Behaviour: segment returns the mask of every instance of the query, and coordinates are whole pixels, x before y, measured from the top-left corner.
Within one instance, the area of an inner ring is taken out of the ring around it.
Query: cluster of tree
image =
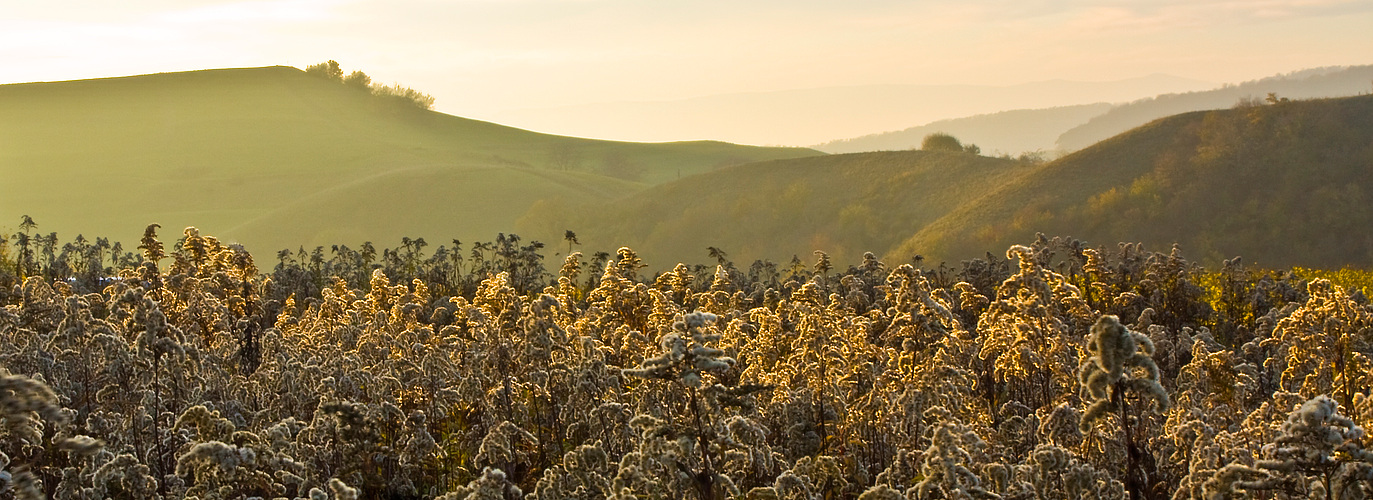
[[[937,151],[962,152],[976,155],[981,153],[981,149],[975,143],[963,144],[955,137],[949,134],[941,132],[936,132],[925,136],[922,141],[920,149],[927,151]]]
[[[359,70],[354,71],[346,75],[337,61],[331,60],[322,63],[311,65],[306,68],[306,73],[329,80],[338,82],[346,86],[370,93],[380,97],[398,99],[425,110],[432,109],[435,97],[399,84],[386,85],[374,84],[370,76]]]
[[[38,225],[29,215],[23,215],[17,231],[11,235],[0,235],[0,284],[7,286],[14,285],[3,280],[20,281],[30,276],[42,277],[45,281],[63,280],[68,281],[83,290],[97,290],[103,287],[107,279],[113,275],[116,269],[132,267],[138,264],[139,258],[133,252],[125,250],[120,242],[112,242],[100,236],[93,242],[78,234],[71,242],[62,243],[55,232],[44,234],[34,232]]]
[[[841,272],[823,252],[810,264],[734,266],[722,249],[709,249],[717,265],[645,274],[646,264],[628,247],[586,262],[573,251],[555,275],[524,268],[541,246],[503,237],[461,259],[455,250],[425,255],[423,240],[410,240],[394,251],[283,252],[272,274],[261,274],[248,253],[188,227],[175,247],[166,249],[151,226],[141,241],[139,259],[96,288],[33,274],[20,281],[10,257],[0,274],[0,495],[22,498],[608,498],[907,498],[1362,498],[1373,492],[1373,444],[1363,430],[1373,423],[1373,311],[1364,296],[1321,279],[1247,268],[1237,259],[1208,272],[1173,252],[1153,253],[1131,244],[1093,248],[1071,239],[1043,239],[952,267],[888,266],[871,254]]]
[[[547,166],[552,169],[564,171],[586,170],[607,176],[630,181],[641,181],[648,169],[645,165],[619,151],[611,151],[604,154],[600,159],[599,165],[591,165],[583,166],[591,160],[581,146],[572,141],[560,140],[549,144],[547,151]]]
[[[978,145],[971,143],[964,144],[957,138],[950,134],[942,132],[935,132],[925,136],[921,143],[920,150],[927,151],[940,151],[981,155],[982,151]],[[1014,156],[1008,153],[1003,153],[995,157],[1028,165],[1037,165],[1050,161],[1051,153],[1040,149],[1031,151],[1026,151]]]

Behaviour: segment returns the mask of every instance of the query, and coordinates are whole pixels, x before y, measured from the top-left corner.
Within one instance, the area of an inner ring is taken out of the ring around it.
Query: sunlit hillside
[[[0,175],[11,187],[0,200],[8,227],[22,214],[32,215],[42,232],[98,234],[133,239],[147,223],[157,222],[170,229],[194,225],[263,251],[331,243],[392,240],[404,235],[472,239],[514,230],[514,219],[543,197],[590,202],[626,195],[653,184],[746,161],[821,154],[808,149],[747,147],[715,142],[646,144],[607,142],[552,136],[421,110],[397,99],[380,98],[285,66],[172,73],[120,78],[0,86]]]
[[[763,258],[782,265],[794,255],[805,259],[814,249],[829,252],[838,262],[855,262],[868,250],[891,262],[908,262],[918,254],[931,261],[965,259],[1033,238],[1036,232],[1074,236],[1090,242],[1142,241],[1158,249],[1177,242],[1210,264],[1239,254],[1263,265],[1324,267],[1363,266],[1373,261],[1373,240],[1364,236],[1373,219],[1367,200],[1373,184],[1373,96],[1336,99],[1281,102],[1175,116],[1153,122],[1056,161],[1034,164],[963,153],[920,151],[862,153],[769,161],[738,166],[661,185],[612,203],[580,203],[564,200],[539,203],[520,219],[520,234],[545,241],[558,241],[566,228],[577,232],[586,251],[611,250],[625,244],[636,249],[651,268],[660,269],[678,262],[711,262],[707,247],[715,247],[740,264]]]
[[[923,228],[890,255],[922,252],[946,259],[999,248],[1041,232],[1072,235],[1091,242],[1140,241],[1160,247],[1179,242],[1193,254],[1214,263],[1238,255],[1265,266],[1364,267],[1373,262],[1373,241],[1367,229],[1373,224],[1373,210],[1368,201],[1373,189],[1373,95],[1348,98],[1285,102],[1173,116],[1154,122],[1038,168],[1035,172],[972,199],[933,224]]]

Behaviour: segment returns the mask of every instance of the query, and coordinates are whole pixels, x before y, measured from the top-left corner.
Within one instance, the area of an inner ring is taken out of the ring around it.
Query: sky
[[[283,65],[301,67],[333,58],[347,71],[363,70],[380,83],[399,83],[436,96],[435,110],[479,119],[512,110],[622,101],[666,101],[721,94],[877,84],[951,84],[1006,85],[1055,79],[1109,81],[1160,73],[1211,82],[1240,82],[1311,67],[1373,63],[1373,0],[967,0],[963,1],[817,0],[285,0],[239,1],[192,0],[50,1],[0,0],[0,83],[63,80],[214,68]]]

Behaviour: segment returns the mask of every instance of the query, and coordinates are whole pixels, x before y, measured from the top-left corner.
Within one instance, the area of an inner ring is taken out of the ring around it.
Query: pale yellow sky
[[[288,0],[270,1],[198,0],[52,1],[2,0],[0,4],[0,83],[59,80],[226,67],[289,65],[300,67],[333,58],[347,70],[361,69],[382,83],[398,82],[435,95],[438,111],[480,118],[511,110],[614,101],[671,100],[716,94],[872,84],[961,84],[1004,85],[1053,79],[1107,81],[1160,73],[1214,82],[1237,82],[1310,67],[1373,63],[1373,0],[1164,0],[1160,1],[1050,0],[896,1],[719,0],[665,1],[637,0]]]

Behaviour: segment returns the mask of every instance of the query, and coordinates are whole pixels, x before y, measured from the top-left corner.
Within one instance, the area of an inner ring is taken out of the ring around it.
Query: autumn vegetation
[[[430,244],[406,237],[399,247],[280,252],[274,265],[190,227],[168,241],[152,224],[133,248],[82,238],[63,244],[28,218],[0,252],[0,498],[526,498],[856,498],[869,499],[982,498],[1363,498],[1373,491],[1373,397],[1373,309],[1362,291],[1367,272],[1260,269],[1234,259],[1209,270],[1186,259],[1178,248],[1158,254],[1137,244],[1094,246],[1068,238],[1039,238],[953,266],[886,263],[869,253],[845,268],[820,251],[805,263],[736,265],[721,248],[708,249],[715,263],[654,272],[631,248],[583,257],[570,230],[564,264],[553,274],[541,265],[545,245],[502,234],[493,242]]]

